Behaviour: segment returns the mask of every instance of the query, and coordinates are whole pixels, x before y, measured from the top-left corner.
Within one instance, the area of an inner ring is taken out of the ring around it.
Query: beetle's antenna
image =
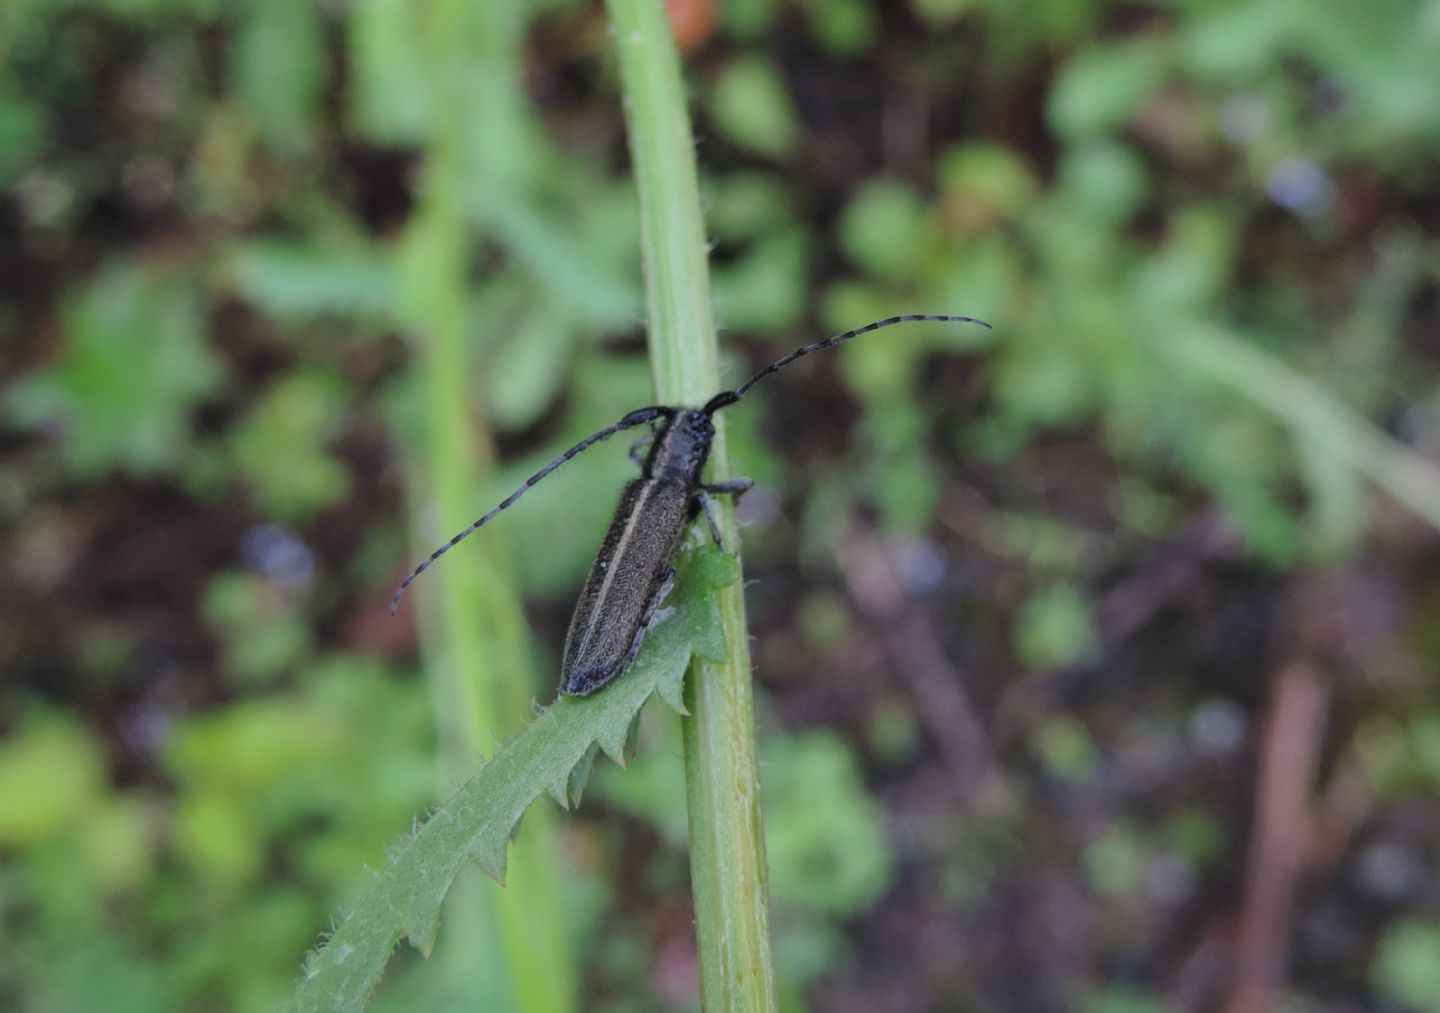
[[[966,316],[917,314],[908,314],[890,317],[800,348],[766,367],[733,390],[719,393],[707,403],[703,410],[710,413],[738,401],[757,383],[802,357],[834,346],[856,337],[897,324],[907,322],[961,322],[978,324],[987,328],[992,326],[983,320]]]
[[[655,406],[632,411],[615,424],[593,434],[569,449],[526,480],[524,484],[490,511],[436,550],[406,577],[391,599],[390,612],[392,616],[396,613],[399,601],[408,587],[440,557],[514,503],[527,491],[563,464],[592,445],[626,429],[651,422],[658,418],[673,416],[674,408]]]

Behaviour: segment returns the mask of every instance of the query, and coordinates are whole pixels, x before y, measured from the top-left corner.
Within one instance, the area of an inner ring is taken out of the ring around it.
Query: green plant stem
[[[423,339],[422,365],[429,479],[440,532],[448,534],[469,524],[483,505],[480,489],[494,454],[482,416],[474,412],[467,288],[469,230],[465,224],[468,187],[504,187],[503,174],[488,164],[475,165],[465,141],[474,135],[475,82],[483,81],[487,109],[504,103],[516,77],[496,56],[518,51],[521,20],[511,0],[492,0],[482,9],[462,0],[439,0],[426,6],[426,52],[431,72],[434,120],[425,148],[426,171],[417,214],[407,238],[404,261],[404,315]],[[417,589],[435,604],[439,620],[426,629],[425,646],[441,730],[445,783],[474,769],[475,761],[532,719],[533,678],[523,616],[501,531],[458,552],[433,574],[431,587]],[[468,929],[450,955],[464,991],[476,1000],[520,1010],[561,1011],[576,1008],[576,989],[554,869],[553,813],[536,811],[511,854],[507,891],[461,889],[451,906]],[[498,941],[504,962],[495,957],[492,940]],[[430,533],[420,542],[432,546],[438,537]]]
[[[777,1006],[768,921],[768,896],[749,655],[741,580],[721,592],[720,609],[729,658],[722,664],[693,663],[684,695],[690,716],[683,720],[692,879],[704,1008],[713,1013],[725,1010],[773,1010]],[[642,244],[646,281],[649,346],[657,397],[666,404],[699,404],[720,389],[703,220],[701,214],[693,143],[676,49],[661,0],[607,0],[620,56],[632,158],[640,200]],[[710,461],[715,481],[729,476],[722,420],[717,417],[717,433]],[[728,547],[738,543],[729,504],[721,504],[719,523]]]

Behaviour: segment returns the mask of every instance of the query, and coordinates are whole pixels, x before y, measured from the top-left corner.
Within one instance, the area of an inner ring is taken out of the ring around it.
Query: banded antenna
[[[764,368],[732,391],[725,391],[712,398],[703,409],[706,413],[711,413],[738,401],[759,382],[801,358],[871,332],[902,323],[911,322],[951,322],[974,323],[989,329],[991,325],[982,320],[966,316],[919,314],[904,314],[890,317],[800,348]]]
[[[488,512],[437,549],[405,578],[391,599],[390,615],[396,614],[401,597],[413,582],[442,556],[514,503],[527,491],[562,465],[592,445],[626,429],[646,424],[660,418],[672,416],[676,409],[662,406],[653,406],[632,411],[616,423],[591,435],[569,449],[526,480],[523,485]]]

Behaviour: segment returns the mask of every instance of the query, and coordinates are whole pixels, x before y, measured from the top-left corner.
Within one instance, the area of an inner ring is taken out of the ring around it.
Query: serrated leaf
[[[512,835],[513,825],[502,837],[484,840],[477,843],[473,851],[474,858],[484,872],[502,886],[505,884],[507,868],[507,851]]]
[[[624,747],[624,754],[627,760],[632,759],[637,755],[639,730],[641,713],[637,712],[628,727]]]
[[[570,776],[546,786],[546,790],[552,799],[558,805],[567,810],[572,808],[569,792]]]
[[[660,697],[678,714],[687,717],[690,713],[683,703],[683,681],[672,684],[667,683],[661,686],[657,692]],[[572,796],[578,804],[579,795],[578,791],[583,789],[584,779],[579,782],[581,788],[575,789],[575,778],[572,774]],[[708,656],[696,646],[691,646],[696,655],[711,661],[719,660]],[[590,765],[587,765],[584,772],[587,779]]]
[[[308,959],[291,1008],[300,1011],[360,1010],[365,1006],[397,942],[406,937],[426,955],[434,945],[442,902],[464,863],[474,857],[490,876],[502,880],[509,837],[527,808],[540,794],[560,791],[577,801],[598,746],[623,759],[626,741],[645,701],[657,693],[667,700],[679,699],[685,673],[698,644],[713,645],[719,615],[710,592],[723,569],[711,558],[719,552],[707,544],[681,558],[679,584],[667,603],[666,616],[650,631],[630,670],[601,692],[586,698],[562,697],[542,713],[431,815],[427,821],[394,851],[389,864],[364,893],[322,948]]]
[[[626,766],[625,746],[629,733],[629,724],[623,727],[607,727],[602,735],[597,736],[597,742],[601,751],[613,761],[622,767]]]
[[[589,779],[590,773],[593,768],[595,759],[598,754],[598,746],[592,746],[571,772],[568,784],[568,795],[571,805],[578,807]],[[666,682],[661,685],[659,692],[664,693],[665,687],[672,684]],[[683,679],[674,682],[677,687],[683,683]]]
[[[413,925],[405,930],[405,936],[416,949],[428,958],[432,954],[439,927],[440,914],[438,910],[426,913],[423,921]]]
[[[599,747],[593,744],[572,769],[564,780],[549,787],[550,795],[563,807],[567,809],[578,807]]]

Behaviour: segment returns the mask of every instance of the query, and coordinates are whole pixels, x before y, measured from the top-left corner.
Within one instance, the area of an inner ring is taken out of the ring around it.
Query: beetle
[[[674,584],[672,561],[685,529],[703,510],[716,546],[725,549],[706,497],[717,495],[741,495],[754,484],[746,477],[708,484],[701,478],[715,435],[713,414],[739,401],[758,383],[801,358],[870,332],[904,322],[960,322],[991,326],[970,316],[910,314],[893,316],[800,348],[769,365],[734,389],[718,393],[701,407],[653,406],[636,409],[613,424],[589,436],[543,467],[489,512],[441,546],[407,576],[392,597],[390,611],[393,616],[406,589],[440,557],[517,501],[524,493],[582,451],[624,430],[647,425],[653,429],[650,447],[643,460],[632,454],[641,467],[641,476],[627,484],[584,585],[569,627],[562,658],[560,690],[567,695],[584,696],[598,691],[623,673],[635,656],[658,607]]]

